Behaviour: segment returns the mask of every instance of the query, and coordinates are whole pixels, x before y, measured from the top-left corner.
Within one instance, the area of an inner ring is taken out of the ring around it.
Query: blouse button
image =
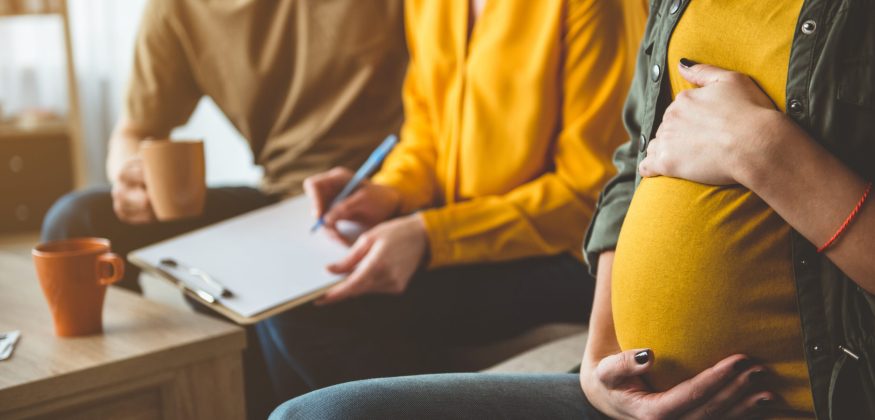
[[[647,147],[647,138],[646,136],[642,134],[639,139],[640,141],[639,145],[640,153],[644,153],[646,151]]]
[[[674,14],[677,13],[680,7],[681,0],[674,0],[671,5],[669,10],[670,14]]]
[[[816,29],[816,25],[817,26],[815,21],[811,19],[804,21],[801,27],[801,32],[806,35],[810,35],[814,33]]]
[[[653,66],[651,69],[651,77],[654,82],[655,82],[659,81],[661,70],[658,64]]]

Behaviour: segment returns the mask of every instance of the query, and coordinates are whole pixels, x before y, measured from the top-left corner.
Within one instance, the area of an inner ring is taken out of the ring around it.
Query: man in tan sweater
[[[336,166],[358,167],[382,139],[399,128],[402,120],[400,89],[406,66],[401,0],[334,0],[256,1],[151,0],[146,7],[135,47],[133,68],[125,101],[125,108],[109,142],[108,174],[113,190],[100,189],[74,193],[62,198],[47,215],[43,230],[44,240],[87,235],[111,238],[115,251],[122,253],[271,203],[280,198],[301,193],[303,179]],[[138,150],[141,139],[169,137],[171,130],[186,123],[201,98],[208,95],[250,145],[257,164],[264,168],[264,178],[259,188],[210,188],[203,216],[195,220],[158,224],[148,199]],[[136,270],[131,270],[121,285],[138,291]]]
[[[303,0],[263,1],[150,0],[146,6],[136,42],[133,67],[123,113],[109,141],[108,176],[113,187],[74,192],[60,199],[46,216],[42,233],[44,241],[83,236],[109,237],[115,252],[120,254],[275,202],[280,198],[300,193],[305,177],[341,165],[355,170],[385,136],[398,130],[402,120],[401,87],[407,62],[401,0]],[[243,187],[209,188],[203,215],[197,219],[163,223],[157,222],[148,197],[138,147],[145,138],[167,138],[175,127],[185,124],[203,96],[210,97],[250,145],[257,164],[264,168],[264,178],[259,188]],[[246,354],[247,397],[251,417],[265,418],[270,409],[264,363],[256,350]],[[139,291],[138,271],[129,265],[122,287]],[[250,344],[257,342],[252,333]]]

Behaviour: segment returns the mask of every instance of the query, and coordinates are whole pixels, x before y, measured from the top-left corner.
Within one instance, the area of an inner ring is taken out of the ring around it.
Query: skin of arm
[[[737,147],[734,160],[738,162],[736,179],[758,195],[795,229],[817,246],[824,244],[837,230],[860,199],[867,183],[838,159],[816,142],[783,114],[773,112],[766,116],[763,124],[772,140],[755,142],[747,147]],[[849,227],[836,242],[825,251],[826,256],[848,276],[870,293],[875,293],[875,259],[871,259],[871,250],[875,249],[875,207],[867,201]]]
[[[642,176],[670,176],[713,185],[741,184],[756,193],[791,226],[816,246],[821,246],[834,234],[861,197],[867,182],[819,144],[786,115],[776,110],[770,100],[748,76],[705,64],[688,67],[679,65],[680,72],[687,80],[699,87],[681,93],[667,109],[662,124],[647,150],[647,156],[638,167]],[[875,211],[871,202],[867,202],[848,229],[826,252],[826,256],[859,285],[870,293],[875,293],[875,259],[870,258],[870,251],[875,248]]]
[[[611,302],[611,273],[615,251],[606,251],[600,255],[599,259],[596,286],[592,311],[589,324],[589,332],[581,368],[581,382],[584,378],[583,372],[594,370],[599,361],[607,356],[621,351],[615,333]]]

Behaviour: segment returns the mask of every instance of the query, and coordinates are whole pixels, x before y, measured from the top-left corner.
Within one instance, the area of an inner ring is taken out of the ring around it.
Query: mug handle
[[[106,286],[117,282],[124,276],[124,261],[117,254],[111,253],[107,253],[99,256],[98,259],[98,280],[99,284]],[[109,269],[111,273],[107,276],[103,274],[106,272],[105,267]]]

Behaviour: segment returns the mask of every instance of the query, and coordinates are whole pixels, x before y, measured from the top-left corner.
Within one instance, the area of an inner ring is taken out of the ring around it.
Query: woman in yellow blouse
[[[621,2],[591,0],[509,1],[410,1],[406,3],[406,25],[410,61],[403,91],[405,118],[399,142],[372,181],[326,213],[326,206],[353,175],[349,169],[340,167],[307,180],[304,187],[315,203],[314,214],[324,217],[326,231],[342,240],[336,224],[343,220],[358,222],[369,229],[352,244],[348,256],[327,269],[348,276],[314,305],[267,322],[262,339],[277,352],[270,360],[279,389],[285,377],[299,375],[312,388],[352,379],[442,370],[433,360],[422,361],[424,354],[442,346],[503,338],[545,322],[586,322],[594,286],[583,265],[580,247],[601,187],[614,173],[610,155],[625,136],[620,115],[632,69],[632,60],[645,14],[640,2],[625,12]],[[324,352],[328,346],[344,345],[344,352]],[[330,324],[330,333],[310,326]]]

